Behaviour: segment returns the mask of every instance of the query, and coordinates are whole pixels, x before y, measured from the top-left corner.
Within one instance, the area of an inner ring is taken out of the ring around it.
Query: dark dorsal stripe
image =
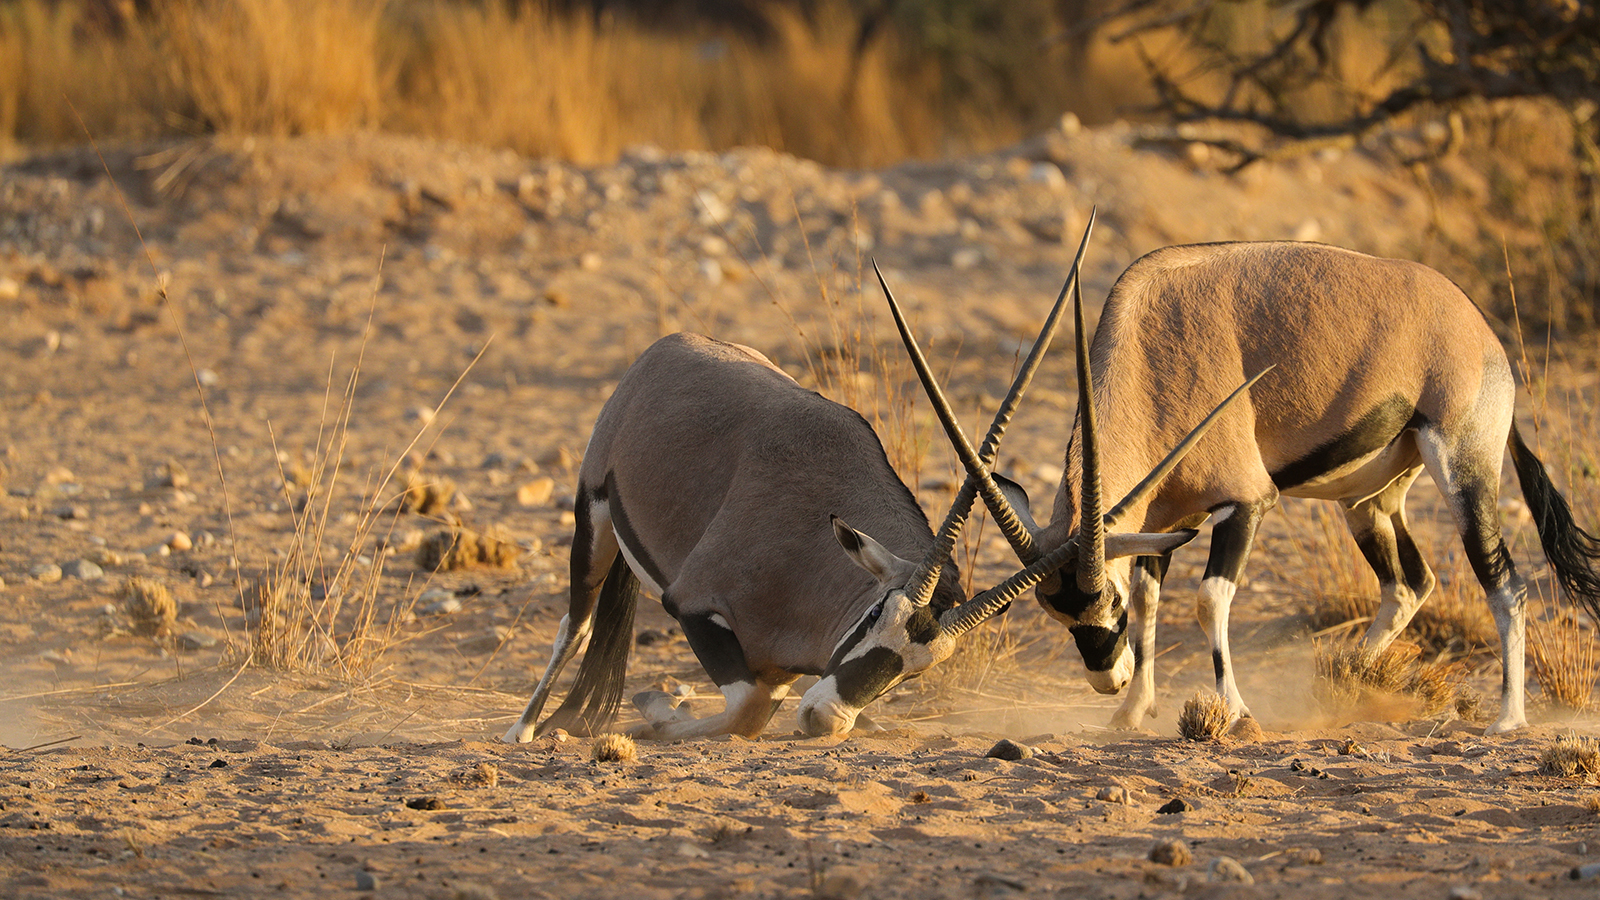
[[[609,510],[614,530],[631,557],[645,570],[645,575],[660,589],[665,591],[669,584],[662,571],[649,554],[629,520],[617,488],[614,472],[608,472],[604,486]]]
[[[1290,463],[1271,475],[1272,480],[1281,492],[1304,484],[1377,451],[1392,443],[1404,430],[1422,427],[1428,421],[1416,410],[1413,402],[1399,395],[1393,395],[1364,414],[1347,432],[1320,445],[1305,456]]]

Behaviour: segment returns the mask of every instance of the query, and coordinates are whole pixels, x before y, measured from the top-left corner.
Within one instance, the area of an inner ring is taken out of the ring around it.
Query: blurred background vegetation
[[[1487,184],[1486,219],[1538,237],[1534,248],[1517,247],[1516,285],[1557,328],[1593,327],[1600,319],[1600,115],[1600,19],[1593,0],[545,0],[0,0],[0,156],[86,139],[385,130],[472,142],[581,163],[609,162],[630,146],[649,143],[670,151],[760,144],[836,166],[864,167],[985,152],[1048,129],[1069,112],[1090,126],[1122,117],[1212,147],[1223,171],[1289,154],[1356,146],[1381,151],[1425,181],[1441,158],[1466,159]]]

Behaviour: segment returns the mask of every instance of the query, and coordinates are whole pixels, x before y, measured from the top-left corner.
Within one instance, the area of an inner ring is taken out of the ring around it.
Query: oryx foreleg
[[[1125,699],[1111,720],[1111,727],[1120,730],[1135,730],[1140,728],[1144,718],[1154,714],[1155,687],[1154,676],[1155,641],[1160,588],[1170,565],[1170,555],[1140,557],[1134,560],[1129,591],[1128,638],[1134,657],[1134,671]]]
[[[634,703],[646,717],[648,723],[633,729],[634,736],[647,739],[672,740],[734,734],[752,738],[759,735],[773,715],[795,679],[785,674],[775,681],[758,677],[750,668],[736,635],[721,616],[714,614],[681,614],[679,621],[691,649],[724,696],[725,708],[722,713],[698,719],[685,715],[683,709],[658,692],[646,692],[635,697]]]
[[[1377,494],[1345,506],[1346,521],[1359,548],[1378,578],[1381,594],[1380,605],[1363,638],[1364,647],[1375,652],[1383,650],[1401,633],[1434,588],[1436,580],[1406,527],[1404,504],[1407,492],[1423,468],[1419,464],[1404,472]]]
[[[1235,682],[1229,646],[1228,622],[1231,603],[1243,574],[1261,517],[1277,502],[1274,496],[1260,502],[1231,504],[1215,510],[1209,557],[1199,594],[1197,616],[1210,645],[1217,692],[1227,705],[1231,719],[1250,716]]]
[[[587,500],[576,503],[573,549],[570,561],[569,609],[560,622],[553,644],[551,659],[523,712],[503,737],[505,742],[526,743],[534,738],[538,721],[558,676],[580,649],[592,630],[596,605],[610,569],[619,551],[618,542],[612,529],[605,499],[587,491]]]

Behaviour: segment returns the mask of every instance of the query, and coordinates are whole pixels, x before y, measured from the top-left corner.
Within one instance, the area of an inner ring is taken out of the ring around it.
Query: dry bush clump
[[[1341,715],[1383,713],[1399,716],[1410,715],[1432,716],[1450,708],[1456,701],[1456,671],[1453,665],[1419,662],[1420,650],[1414,645],[1396,644],[1376,653],[1358,645],[1341,642],[1318,642],[1315,653],[1317,678],[1315,688],[1316,697],[1330,710]]]
[[[1200,690],[1186,702],[1178,718],[1179,733],[1187,740],[1198,742],[1210,742],[1219,740],[1228,731],[1229,715],[1226,702],[1212,690]]]
[[[1005,619],[997,619],[978,627],[963,637],[949,658],[925,673],[919,681],[922,688],[936,698],[947,702],[962,694],[981,693],[994,678],[1018,674],[1020,670],[1019,655],[1023,647]]]
[[[131,621],[133,631],[137,634],[154,636],[167,633],[176,622],[177,606],[174,597],[166,585],[153,579],[136,576],[127,579],[120,588],[119,595],[124,611]]]
[[[417,551],[417,565],[426,571],[445,571],[476,567],[513,568],[522,555],[522,550],[503,529],[495,526],[481,532],[457,526],[451,526],[426,537]]]
[[[1539,773],[1544,775],[1564,777],[1591,776],[1600,774],[1600,744],[1591,738],[1574,735],[1565,735],[1558,738],[1541,753],[1538,769]]]
[[[1592,632],[1580,629],[1572,610],[1557,610],[1553,616],[1530,616],[1528,650],[1533,676],[1542,689],[1544,698],[1556,709],[1571,712],[1581,712],[1591,708],[1593,690],[1600,673],[1600,647]]]
[[[633,739],[627,735],[618,733],[608,733],[597,737],[592,744],[591,751],[593,759],[599,762],[630,762],[638,759],[637,747]]]
[[[404,510],[423,516],[436,516],[445,512],[456,493],[457,487],[451,479],[444,477],[427,477],[416,471],[408,471],[403,476],[405,487],[401,497],[401,505]]]

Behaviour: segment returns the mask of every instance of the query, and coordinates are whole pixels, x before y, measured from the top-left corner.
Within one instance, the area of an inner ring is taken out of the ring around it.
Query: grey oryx
[[[1197,612],[1212,651],[1217,689],[1235,718],[1249,714],[1234,680],[1227,635],[1228,612],[1261,518],[1284,495],[1336,500],[1381,586],[1381,604],[1362,640],[1374,652],[1393,642],[1436,583],[1406,527],[1404,496],[1424,469],[1440,488],[1498,626],[1503,664],[1501,708],[1489,734],[1524,726],[1525,589],[1502,539],[1497,500],[1503,448],[1508,448],[1545,553],[1566,592],[1600,617],[1600,540],[1584,531],[1513,423],[1515,385],[1506,354],[1482,314],[1455,284],[1428,267],[1316,244],[1268,242],[1170,246],[1135,261],[1111,288],[1091,350],[1093,394],[1081,402],[1050,524],[1040,529],[1028,514],[1026,496],[1011,486],[1003,515],[1017,514],[1037,544],[1051,546],[1100,516],[1068,486],[1079,477],[1113,492],[1134,482],[1167,441],[1229,390],[1242,373],[1277,366],[1158,489],[1122,510],[1134,528],[1155,532],[1215,521]],[[1136,728],[1154,706],[1153,660],[1158,592],[1171,557],[1165,553],[1112,564],[1081,555],[1075,576],[1042,580],[1036,595],[1049,613],[1069,626],[1095,688],[1108,694],[1132,686],[1112,725]],[[1096,406],[1106,420],[1095,427]]]

